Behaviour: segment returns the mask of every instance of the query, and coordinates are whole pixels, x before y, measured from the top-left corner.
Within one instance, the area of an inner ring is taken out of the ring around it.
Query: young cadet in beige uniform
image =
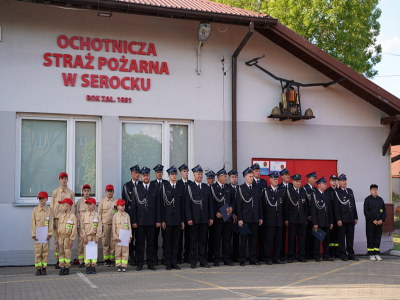
[[[87,259],[86,254],[86,246],[89,241],[94,241],[98,248],[98,241],[101,237],[102,229],[102,225],[101,220],[99,215],[96,211],[95,213],[96,201],[94,198],[88,198],[85,202],[87,206],[87,211],[82,214],[80,222],[81,222],[80,235],[84,242],[84,261],[86,268],[86,274],[95,274],[97,273],[95,268],[97,264],[97,259]]]
[[[58,223],[58,239],[59,253],[60,271],[59,275],[69,275],[69,268],[71,265],[71,250],[72,246],[77,234],[77,222],[75,214],[71,213],[71,208],[73,205],[72,199],[66,198],[59,202],[62,206],[63,213],[59,216]]]
[[[46,206],[46,202],[48,199],[48,194],[43,191],[39,193],[38,197],[40,205],[34,208],[32,213],[31,226],[31,234],[33,239],[34,239],[35,265],[37,269],[36,276],[42,275],[46,275],[46,270],[48,261],[49,249],[49,242],[53,233],[53,213],[50,207]],[[38,239],[36,237],[36,227],[48,227],[48,232],[47,236],[46,243],[37,243]]]
[[[76,204],[75,214],[77,219],[77,223],[78,229],[77,228],[78,236],[78,252],[79,268],[83,268],[85,264],[84,263],[84,239],[81,233],[82,226],[81,226],[80,222],[83,215],[88,209],[86,203],[86,201],[89,197],[91,192],[91,188],[89,184],[85,184],[82,188],[83,197],[78,200]]]
[[[66,172],[62,172],[59,176],[60,187],[56,189],[52,192],[50,207],[53,211],[54,223],[53,221],[54,237],[55,251],[56,263],[55,268],[59,270],[59,247],[57,243],[58,239],[58,223],[59,217],[62,213],[61,205],[59,205],[59,201],[61,201],[67,198],[71,199],[73,204],[72,203],[71,212],[74,213],[75,203],[75,196],[72,190],[69,189],[67,185],[68,183],[68,175]]]
[[[98,207],[98,211],[103,227],[102,234],[103,256],[104,261],[104,265],[109,267],[114,265],[115,255],[114,257],[115,248],[114,241],[112,238],[112,223],[114,214],[118,211],[113,207],[116,205],[117,199],[113,198],[114,190],[113,185],[107,185],[105,191],[106,189],[106,197],[101,200]]]
[[[117,244],[122,241],[119,238],[120,230],[129,230],[130,234],[130,237],[128,245],[130,244],[132,238],[132,234],[130,216],[125,211],[125,201],[122,199],[118,199],[117,204],[118,212],[114,215],[112,225],[112,229],[113,239],[115,242],[115,259],[118,272],[126,272],[127,262],[128,264],[129,250],[129,246],[121,246]]]

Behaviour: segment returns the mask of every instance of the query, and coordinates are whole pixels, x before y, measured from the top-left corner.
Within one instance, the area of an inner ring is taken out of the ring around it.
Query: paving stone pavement
[[[76,266],[71,267],[69,276],[59,276],[53,265],[49,267],[47,276],[35,276],[35,267],[0,267],[0,300],[47,299],[147,299],[300,299],[371,299],[400,299],[400,257],[390,256],[383,256],[383,262],[370,261],[364,256],[357,262],[336,260],[332,262],[319,262],[295,263],[282,265],[238,266],[231,267],[222,265],[218,268],[213,267],[209,269],[201,268],[193,269],[187,264],[181,264],[182,270],[167,271],[164,266],[159,265],[156,271],[152,271],[145,268],[141,272],[137,272],[134,267],[128,266],[128,273],[117,273],[115,268],[106,267],[102,265],[97,267],[98,273],[87,275],[84,268],[80,269]]]

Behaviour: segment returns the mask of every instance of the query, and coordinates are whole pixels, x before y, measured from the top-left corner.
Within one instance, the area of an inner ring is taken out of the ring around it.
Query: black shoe
[[[69,275],[69,268],[65,268],[64,271],[64,275]]]
[[[334,261],[335,259],[335,257],[334,256],[330,256],[328,260],[330,261]]]
[[[85,266],[83,262],[81,264],[80,262],[78,268],[84,268],[84,266]]]
[[[349,260],[358,261],[359,261],[359,259],[355,257],[351,258],[349,258]]]
[[[64,267],[60,268],[59,276],[60,275],[64,275]]]
[[[171,266],[172,268],[177,270],[181,270],[181,268],[176,264]]]
[[[110,267],[110,260],[105,260],[104,265],[104,266],[109,267]]]
[[[299,262],[307,262],[307,260],[303,258],[304,259],[298,259]]]
[[[214,267],[219,267],[219,262],[215,262],[214,265]]]
[[[267,265],[272,265],[272,260],[271,259],[267,259],[266,262]]]
[[[225,263],[224,261],[224,265],[235,266],[235,264],[234,263],[230,261],[226,261]]]
[[[39,276],[42,275],[41,269],[37,269],[35,276]]]
[[[317,262],[320,262],[320,258],[315,258],[316,263]]]
[[[191,264],[191,268],[194,269],[196,268],[196,264]]]
[[[256,266],[262,265],[258,262],[250,262],[250,265],[258,265]]]
[[[152,266],[148,266],[149,271],[150,270],[154,270],[152,271],[156,270],[156,268],[153,264]]]
[[[290,259],[286,262],[289,263],[293,263],[293,261],[294,260]]]
[[[348,261],[348,258],[346,257],[340,259],[343,261]]]
[[[115,261],[111,261],[110,259],[109,263],[110,265],[108,266],[112,267],[115,267]]]
[[[272,262],[275,264],[285,264],[285,262],[281,260],[280,261],[279,259]]]
[[[136,270],[138,271],[142,271],[142,266],[137,266]]]
[[[211,267],[206,263],[207,264],[200,264],[200,267],[209,268]]]
[[[328,261],[330,259],[328,258],[323,258],[323,261]]]
[[[161,263],[163,265],[165,265],[166,264],[164,256],[162,256]]]
[[[121,266],[118,266],[117,268],[117,272],[121,272],[122,270]]]
[[[86,274],[91,274],[91,267],[89,266],[90,267],[86,267]]]
[[[240,266],[245,266],[245,262],[240,262]]]
[[[166,270],[171,270],[171,266],[169,265],[167,265],[166,268]]]
[[[122,272],[126,272],[127,271],[125,267],[123,267],[121,268]]]
[[[91,270],[92,274],[97,274],[97,272],[95,268],[96,267],[91,267]]]
[[[42,275],[47,275],[46,269],[44,267],[42,270]]]
[[[56,261],[55,268],[56,269],[60,269],[59,262],[60,261]]]

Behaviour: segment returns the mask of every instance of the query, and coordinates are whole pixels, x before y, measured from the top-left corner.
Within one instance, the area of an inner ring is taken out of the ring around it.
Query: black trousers
[[[254,222],[252,223],[246,223],[248,226],[251,232],[251,234],[245,234],[240,236],[241,243],[240,246],[240,254],[239,259],[241,263],[245,263],[246,259],[246,251],[248,246],[250,264],[251,263],[255,263],[258,261],[257,258],[257,233],[259,225],[259,223]]]
[[[129,253],[130,261],[135,261],[135,253],[136,249],[135,244],[136,240],[135,239],[136,229],[132,227],[132,236],[131,243],[129,245]]]
[[[329,246],[329,253],[330,257],[335,257],[335,255],[337,252],[339,244],[338,241],[338,226],[336,221],[334,219],[333,221],[333,225],[332,229],[329,230],[329,237],[330,241]]]
[[[323,249],[323,258],[329,258],[329,244],[330,242],[329,229],[330,231],[329,227],[319,227],[319,229],[320,229],[326,233],[326,235],[322,243]],[[318,239],[314,237],[314,257],[315,259],[320,258],[320,251],[321,241]]]
[[[191,238],[191,228],[193,227],[187,224],[189,223],[185,222],[184,235],[184,257],[185,259],[189,259],[190,258],[191,246],[190,248]]]
[[[289,223],[289,229],[288,227],[289,232],[288,245],[288,259],[293,261],[296,257],[296,234],[297,236],[297,244],[298,248],[297,255],[297,259],[304,259],[305,255],[305,251],[306,229],[306,224],[297,224]]]
[[[184,229],[181,229],[179,235],[179,241],[178,253],[177,255],[179,261],[182,257],[183,251],[183,247],[184,233]]]
[[[264,226],[259,226],[257,236],[257,242],[258,260],[262,261],[265,260],[265,233]]]
[[[282,226],[264,226],[265,240],[265,252],[264,256],[266,260],[271,260],[275,261],[279,260],[280,256],[281,245],[282,239]],[[273,248],[273,253],[271,257],[272,246]]]
[[[380,247],[382,232],[382,225],[376,226],[376,225],[372,223],[367,221],[366,224],[366,229],[367,245],[368,253],[369,255],[380,254]]]
[[[231,231],[232,239],[232,260],[238,260],[239,258],[239,249],[240,245],[239,241],[240,239],[240,235],[237,233],[233,231]]]
[[[282,228],[281,246],[280,253],[280,260],[282,260],[283,261],[285,257],[286,239],[288,227],[287,228],[285,224],[283,221]]]
[[[208,230],[206,244],[206,248],[207,258],[209,261],[213,261],[214,251],[214,227],[213,225],[208,227]]]
[[[214,242],[213,240],[214,248],[214,262],[219,264],[220,260],[220,256],[221,240],[222,238],[222,248],[223,260],[224,262],[228,262],[230,261],[231,231],[231,222],[216,222],[211,226],[214,227]]]
[[[177,263],[178,250],[180,238],[181,226],[178,225],[174,226],[170,225],[172,226],[167,225],[165,230],[162,230],[163,234],[163,250],[165,262],[167,266],[176,265]]]
[[[191,264],[195,265],[196,263],[197,265],[197,261],[199,258],[201,264],[205,264],[207,263],[206,258],[206,246],[207,234],[208,224],[193,224],[190,229],[191,240],[190,245],[191,250],[190,252],[190,256]]]
[[[136,244],[137,266],[143,266],[144,262],[144,257],[145,243],[146,245],[146,257],[148,266],[154,266],[154,261],[153,257],[154,253],[154,236],[156,227],[154,225],[150,226],[138,226],[136,230]]]
[[[314,254],[314,244],[315,238],[311,233],[311,232],[313,228],[313,222],[309,220],[307,222],[306,231],[305,250],[305,257],[308,258],[313,258]]]
[[[342,259],[348,256],[349,260],[355,257],[354,248],[353,250],[354,238],[354,232],[355,226],[354,222],[342,222],[342,227],[338,227],[339,249],[339,254]],[[347,255],[346,253],[347,250]]]
[[[160,231],[161,227],[155,227],[154,242],[154,261],[158,263],[158,255],[159,241],[158,243],[159,239]]]

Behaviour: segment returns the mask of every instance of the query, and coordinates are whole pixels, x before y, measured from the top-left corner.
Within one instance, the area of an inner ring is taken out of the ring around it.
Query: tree
[[[320,48],[348,66],[359,73],[369,78],[376,76],[379,72],[372,68],[381,61],[381,55],[382,49],[380,44],[377,44],[377,37],[380,32],[380,24],[378,20],[381,15],[381,10],[377,7],[379,0],[261,0],[257,1],[253,0],[246,1],[240,0],[215,0],[213,1],[241,8],[268,14],[277,19],[282,23]]]

